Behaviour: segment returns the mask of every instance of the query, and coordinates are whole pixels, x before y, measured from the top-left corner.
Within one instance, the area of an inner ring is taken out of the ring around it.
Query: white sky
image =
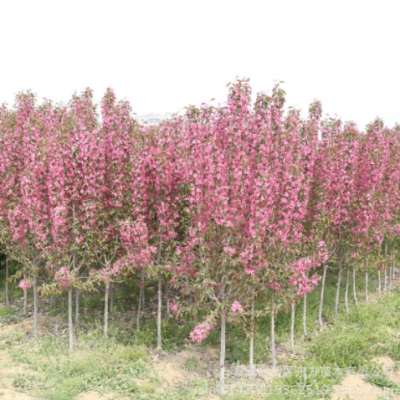
[[[249,77],[254,93],[271,89],[275,80],[283,80],[288,104],[307,112],[309,103],[316,99],[322,100],[323,112],[354,121],[362,128],[379,115],[389,127],[400,121],[400,2],[395,0],[283,0],[273,1],[199,0],[195,1],[151,0],[110,1],[70,0],[66,1],[48,0],[0,0],[0,103],[13,104],[16,92],[29,89],[37,94],[40,101],[43,97],[67,103],[75,91],[79,93],[87,86],[94,90],[95,101],[100,101],[107,87],[113,87],[118,99],[128,100],[136,114],[174,112],[190,104],[199,105],[216,97],[215,104],[226,102],[227,84],[238,76]]]

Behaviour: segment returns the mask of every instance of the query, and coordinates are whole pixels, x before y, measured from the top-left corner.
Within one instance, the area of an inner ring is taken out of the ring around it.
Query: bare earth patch
[[[18,332],[22,333],[33,334],[34,321],[33,317],[24,320],[17,324],[0,327],[0,334],[6,334],[12,332]],[[55,324],[61,325],[61,321],[58,316],[54,316],[54,317],[42,315],[38,315],[38,334],[40,335],[48,332],[53,329]]]

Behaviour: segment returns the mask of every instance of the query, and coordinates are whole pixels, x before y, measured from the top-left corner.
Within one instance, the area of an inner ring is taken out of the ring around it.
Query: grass
[[[199,376],[197,383],[191,385],[184,382],[174,391],[160,391],[161,383],[154,374],[149,363],[149,350],[156,346],[156,322],[154,312],[150,309],[140,327],[140,332],[136,328],[136,321],[128,313],[137,307],[138,288],[133,285],[121,285],[114,292],[114,311],[110,316],[108,340],[103,338],[102,327],[103,297],[101,293],[93,293],[88,296],[82,296],[79,328],[76,333],[74,353],[69,354],[66,337],[48,334],[35,341],[28,335],[10,333],[0,337],[0,352],[5,350],[15,363],[24,366],[24,373],[12,374],[11,379],[16,390],[23,391],[38,399],[75,400],[80,393],[92,390],[102,393],[142,400],[194,399],[212,380]],[[368,303],[359,295],[359,307],[354,307],[351,292],[349,298],[350,311],[346,312],[342,306],[346,279],[342,280],[340,313],[335,317],[333,312],[336,287],[335,271],[329,271],[326,282],[323,316],[325,327],[321,332],[317,323],[320,288],[307,295],[307,330],[310,338],[304,339],[302,332],[302,302],[296,305],[295,335],[296,357],[286,359],[284,363],[295,371],[292,375],[276,379],[271,394],[263,397],[270,399],[317,399],[316,392],[339,383],[342,376],[332,374],[328,376],[322,372],[321,367],[346,369],[368,367],[382,368],[373,362],[374,357],[389,355],[393,360],[400,361],[399,329],[400,325],[400,292],[396,289],[378,299],[375,295]],[[164,320],[162,324],[163,347],[165,351],[181,351],[188,341],[189,334],[193,327],[193,321]],[[248,364],[248,339],[239,326],[227,326],[227,363]],[[270,362],[270,317],[258,318],[258,327],[254,342],[254,357],[256,365]],[[290,323],[290,313],[280,312],[275,321],[276,343],[288,349]],[[0,324],[13,324],[21,318],[13,304],[9,307],[0,306]],[[67,319],[66,296],[60,296],[55,306],[48,311],[48,315],[59,315],[65,323]],[[369,374],[365,380],[376,386],[397,389],[396,385],[384,375],[378,377]],[[194,357],[190,357],[184,366],[192,374],[201,372],[201,363]],[[278,387],[309,387],[312,393],[279,393]],[[204,350],[207,345],[219,346],[219,330],[215,330],[201,345]],[[233,400],[252,399],[251,395],[237,393],[225,397]],[[155,301],[155,292],[148,283],[146,290],[146,301]],[[359,276],[356,284],[358,293],[364,292],[364,278]],[[370,275],[369,290],[371,294],[376,291],[377,281]],[[22,291],[10,287],[10,298],[15,299],[22,295]],[[317,371],[313,374],[301,372],[300,367],[309,371],[313,369]],[[202,313],[200,309],[196,320],[201,321]],[[4,291],[0,288],[0,299]]]

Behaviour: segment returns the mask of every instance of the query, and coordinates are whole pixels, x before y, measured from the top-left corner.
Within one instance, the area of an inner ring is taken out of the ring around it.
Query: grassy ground
[[[80,323],[76,330],[75,351],[71,355],[68,350],[66,325],[67,319],[66,298],[61,296],[50,310],[48,299],[40,299],[41,318],[59,318],[57,328],[44,329],[38,341],[22,329],[21,301],[22,291],[10,284],[11,307],[0,306],[0,399],[22,398],[22,392],[30,399],[61,400],[110,398],[143,399],[183,399],[208,398],[199,394],[217,385],[218,363],[219,331],[214,331],[202,344],[189,346],[189,334],[193,327],[193,321],[162,320],[163,352],[157,356],[155,352],[156,339],[155,294],[151,285],[147,285],[145,317],[139,332],[135,327],[138,288],[120,284],[114,291],[114,310],[110,317],[108,340],[102,337],[102,323],[103,298],[101,292],[82,296]],[[331,388],[343,380],[338,372],[329,376],[320,367],[349,369],[374,368],[382,372],[382,366],[376,363],[377,357],[388,356],[395,362],[400,361],[400,292],[397,285],[380,297],[376,295],[377,281],[371,275],[369,285],[371,294],[368,303],[363,299],[364,279],[360,274],[357,283],[359,306],[355,307],[350,294],[349,299],[350,311],[346,312],[343,307],[344,279],[341,295],[341,307],[338,316],[334,318],[333,310],[336,285],[335,270],[327,275],[323,317],[326,328],[319,332],[317,321],[320,288],[307,296],[308,304],[307,323],[308,339],[304,338],[302,332],[302,304],[296,305],[295,338],[296,352],[292,354],[289,347],[290,313],[279,313],[276,322],[277,357],[279,366],[291,367],[294,372],[291,376],[276,378],[271,382],[272,394],[260,395],[260,390],[253,391],[254,395],[236,393],[225,397],[235,400],[257,398],[282,399],[316,399],[324,396],[315,394],[324,386]],[[249,338],[237,327],[230,325],[227,329],[227,386],[237,389],[239,384],[262,384],[259,378],[251,379],[237,375],[238,367],[248,364]],[[270,347],[269,343],[270,319],[266,317],[258,319],[258,330],[255,336],[254,355],[258,370],[270,367]],[[374,376],[370,374],[364,378],[373,386],[397,387],[396,383],[384,375]],[[309,394],[293,393],[277,394],[280,385],[290,387],[309,386]],[[314,368],[314,374],[301,372],[300,368]],[[4,290],[0,285],[0,302],[4,305]],[[339,398],[328,394],[325,398]],[[16,397],[8,397],[12,391]],[[0,283],[5,281],[0,274]]]

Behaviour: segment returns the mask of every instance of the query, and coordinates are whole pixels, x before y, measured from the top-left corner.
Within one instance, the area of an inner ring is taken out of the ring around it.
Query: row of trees
[[[384,271],[386,284],[386,266],[390,265],[389,278],[393,277],[393,252],[400,230],[400,127],[389,129],[378,118],[361,133],[354,123],[331,118],[323,119],[321,104],[317,101],[310,106],[308,118],[301,118],[299,109],[284,109],[285,93],[277,84],[271,94],[258,93],[253,103],[248,80],[239,80],[230,86],[226,106],[188,107],[185,115],[174,117],[157,126],[141,126],[133,119],[129,103],[117,100],[112,90],[108,89],[101,103],[101,121],[96,112],[92,91],[88,89],[65,105],[45,100],[40,106],[31,92],[18,94],[14,107],[1,106],[0,112],[0,241],[8,258],[18,261],[22,267],[14,275],[23,291],[33,285],[35,332],[37,336],[37,297],[54,295],[62,290],[68,290],[70,350],[73,349],[72,291],[89,290],[101,283],[105,286],[104,334],[107,338],[109,293],[113,281],[138,279],[143,290],[143,278],[158,279],[158,349],[161,349],[161,294],[163,281],[180,291],[180,302],[169,305],[174,313],[196,315],[199,309],[206,310],[206,318],[191,333],[192,340],[201,341],[219,325],[221,330],[221,391],[224,387],[225,331],[226,323],[239,323],[250,332],[250,365],[253,366],[253,339],[257,316],[266,313],[271,315],[272,363],[275,367],[274,318],[279,311],[291,309],[294,322],[294,303],[304,298],[304,332],[306,336],[306,294],[321,284],[319,320],[321,327],[324,286],[328,262],[338,264],[339,270],[335,314],[338,310],[340,281],[343,269],[347,272],[346,308],[350,267],[355,281],[356,268],[366,273]],[[255,311],[255,300],[264,306]],[[40,274],[43,278],[39,287],[36,280]],[[137,320],[144,294],[142,289]]]

